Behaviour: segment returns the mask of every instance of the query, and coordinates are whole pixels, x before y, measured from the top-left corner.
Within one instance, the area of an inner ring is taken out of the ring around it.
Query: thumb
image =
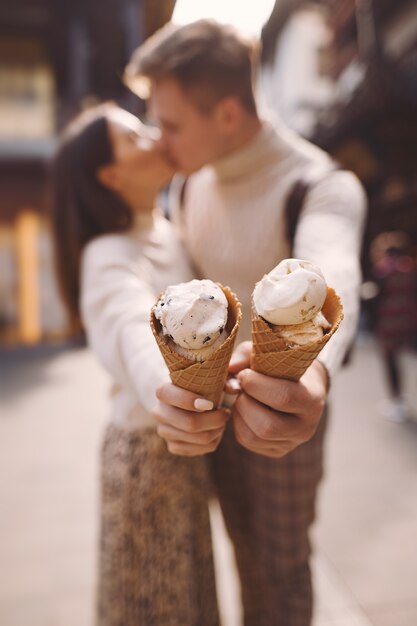
[[[252,346],[252,341],[246,341],[239,344],[233,353],[229,365],[229,372],[235,374],[246,368],[250,367],[250,361]]]

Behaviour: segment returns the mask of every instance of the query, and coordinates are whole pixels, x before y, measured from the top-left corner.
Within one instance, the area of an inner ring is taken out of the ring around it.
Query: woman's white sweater
[[[161,214],[157,214],[137,217],[134,228],[127,233],[101,236],[90,242],[85,248],[82,259],[81,280],[81,312],[89,343],[96,356],[112,378],[113,420],[123,426],[132,429],[156,425],[150,413],[156,402],[155,391],[159,384],[169,380],[168,372],[150,328],[150,311],[158,296],[169,284],[191,280],[193,276],[184,251],[172,226]]]

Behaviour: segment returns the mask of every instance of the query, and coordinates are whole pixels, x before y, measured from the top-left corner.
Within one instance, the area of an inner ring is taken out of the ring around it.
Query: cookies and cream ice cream
[[[160,321],[163,335],[167,338],[172,348],[178,353],[194,361],[203,362],[224,342],[228,335],[225,329],[228,317],[228,301],[221,288],[215,283],[207,279],[199,280],[195,279],[186,283],[182,283],[168,287],[162,295],[153,309],[155,317]]]
[[[171,380],[175,385],[193,392],[206,399],[212,401],[215,407],[219,406],[228,372],[228,367],[241,320],[241,305],[236,295],[227,287],[205,279],[192,281],[168,287],[151,309],[150,324],[152,331],[169,371]]]
[[[327,296],[327,285],[321,270],[311,262],[297,259],[286,259],[277,265],[270,273],[266,275],[256,284],[253,294],[253,302],[257,314],[270,324],[273,331],[284,340],[287,346],[302,345],[316,341],[321,338],[326,330],[331,326],[321,312],[322,308]]]

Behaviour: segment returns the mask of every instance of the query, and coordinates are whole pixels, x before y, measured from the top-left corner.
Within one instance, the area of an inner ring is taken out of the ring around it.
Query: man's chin
[[[196,172],[203,167],[203,165],[199,166],[189,166],[177,164],[177,172],[182,174],[186,176],[189,176]]]
[[[188,176],[196,172],[203,167],[206,163],[196,164],[182,163],[178,160],[171,156],[168,156],[168,160],[170,164],[175,170],[175,172],[183,175]]]

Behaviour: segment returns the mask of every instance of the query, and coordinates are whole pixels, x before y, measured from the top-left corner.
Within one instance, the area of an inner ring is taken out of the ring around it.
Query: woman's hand
[[[170,383],[166,383],[159,387],[156,394],[159,401],[151,413],[158,423],[157,432],[166,442],[169,451],[174,454],[185,456],[196,456],[212,452],[218,447],[224,431],[226,423],[230,416],[230,411],[226,409],[213,410],[213,403],[189,391],[183,389]]]

